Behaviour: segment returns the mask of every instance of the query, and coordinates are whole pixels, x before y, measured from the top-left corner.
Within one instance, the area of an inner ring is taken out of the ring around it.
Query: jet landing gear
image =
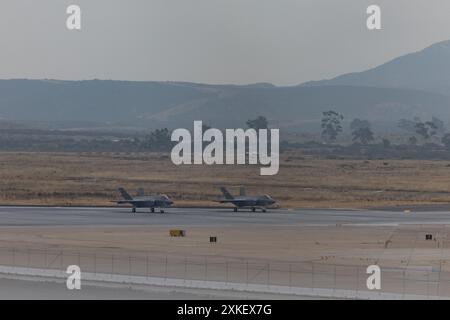
[[[132,209],[132,213],[136,213],[136,208],[134,206]]]
[[[153,207],[151,208],[150,209],[151,213],[155,213],[155,208]],[[160,209],[160,213],[165,213],[164,209]]]
[[[256,212],[256,208],[253,207],[251,210],[253,211],[251,212]]]
[[[234,212],[238,212],[238,208],[236,206],[234,209]]]

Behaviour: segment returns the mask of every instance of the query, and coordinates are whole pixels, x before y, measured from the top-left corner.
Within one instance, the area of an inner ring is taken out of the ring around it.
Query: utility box
[[[217,237],[215,236],[211,236],[210,239],[210,243],[216,243],[217,241]]]
[[[170,233],[169,231],[171,237],[184,237],[185,235],[185,230],[176,229],[172,229],[171,231],[170,229]]]
[[[432,234],[426,234],[425,237],[426,240],[433,240],[433,238]]]

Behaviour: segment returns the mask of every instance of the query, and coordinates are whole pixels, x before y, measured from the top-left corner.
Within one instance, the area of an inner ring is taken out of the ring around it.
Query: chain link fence
[[[63,250],[19,249],[0,248],[0,265],[5,266],[57,270],[65,270],[70,265],[78,265],[82,272],[88,272],[94,274],[105,274],[187,280],[213,281],[227,284],[234,283],[250,285],[279,286],[293,288],[304,288],[338,290],[345,290],[358,293],[368,291],[367,280],[371,274],[367,274],[367,266],[338,265],[321,263],[248,260],[233,259],[229,258],[164,256],[151,254],[129,254],[87,252]],[[416,295],[422,297],[450,297],[450,273],[428,267],[404,268],[384,267],[380,264],[381,272],[381,293],[391,293],[399,295]]]

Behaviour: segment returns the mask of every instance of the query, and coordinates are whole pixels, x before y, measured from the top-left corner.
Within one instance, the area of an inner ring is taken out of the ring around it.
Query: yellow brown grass
[[[174,166],[167,155],[157,154],[95,154],[45,153],[5,153],[0,153],[0,204],[82,205],[113,205],[110,201],[120,197],[116,190],[118,186],[123,186],[133,193],[138,187],[142,187],[149,193],[167,193],[180,205],[216,205],[212,200],[220,195],[217,187],[221,185],[231,186],[231,192],[238,192],[237,186],[246,185],[249,193],[270,194],[279,201],[281,207],[368,207],[390,205],[436,204],[450,202],[450,161],[400,160],[321,160],[301,157],[294,153],[283,155],[279,174],[275,176],[259,176],[259,166],[230,165],[216,166]]]

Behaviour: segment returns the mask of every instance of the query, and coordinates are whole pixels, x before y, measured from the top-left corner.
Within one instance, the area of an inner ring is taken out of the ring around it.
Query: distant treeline
[[[147,133],[131,134],[127,135],[123,133],[118,134],[104,133],[92,131],[81,131],[29,129],[0,129],[0,150],[5,151],[24,151],[65,152],[169,152],[176,143],[171,141],[171,131],[167,128],[153,130]],[[246,126],[257,130],[268,128],[268,120],[264,117],[260,116],[246,122]],[[204,124],[203,131],[211,128]]]
[[[392,143],[388,138],[373,132],[370,121],[359,119],[353,119],[350,123],[352,141],[348,143],[338,143],[338,138],[343,132],[344,115],[332,110],[324,112],[320,123],[321,135],[316,141],[305,142],[281,141],[280,146],[280,152],[293,151],[299,151],[303,154],[332,159],[340,158],[387,159],[450,159],[450,135],[443,121],[434,117],[428,121],[422,121],[418,117],[412,120],[400,119],[397,126],[405,132],[406,141],[401,143]],[[142,152],[159,152],[168,153],[176,143],[171,141],[171,130],[166,128],[145,132],[128,133],[120,132],[116,133],[95,131],[55,130],[17,128],[13,129],[0,127],[0,151],[29,151],[52,152],[114,152],[129,153]],[[249,120],[245,122],[246,128],[261,129],[269,128],[269,122],[263,115]],[[204,131],[211,127],[204,125]]]
[[[363,145],[355,143],[350,145],[329,145],[313,141],[305,143],[291,143],[283,140],[279,149],[283,152],[292,151],[299,151],[306,156],[313,156],[325,159],[406,159],[429,160],[450,160],[450,150],[446,147],[439,144],[429,143],[420,145],[400,144],[393,145],[388,143],[375,143],[368,145]]]
[[[283,151],[297,149],[303,150],[307,154],[333,159],[342,158],[385,159],[450,159],[450,135],[444,122],[438,118],[434,117],[427,121],[423,121],[416,116],[413,120],[403,119],[398,120],[398,127],[404,131],[406,136],[408,136],[407,143],[398,144],[394,144],[387,138],[382,136],[376,137],[369,121],[356,118],[350,122],[350,129],[353,143],[344,145],[336,143],[338,137],[343,131],[342,123],[344,120],[344,115],[332,110],[323,112],[321,122],[321,142],[313,141],[306,143],[291,143],[284,141],[280,147]]]
[[[149,151],[162,152],[169,151],[173,145],[170,139],[170,133],[168,129],[159,129],[149,132],[151,133],[131,136],[123,134],[113,135],[107,135],[99,133],[87,132],[32,130],[15,130],[0,130],[0,150],[5,151],[24,151],[65,152],[145,152]]]

